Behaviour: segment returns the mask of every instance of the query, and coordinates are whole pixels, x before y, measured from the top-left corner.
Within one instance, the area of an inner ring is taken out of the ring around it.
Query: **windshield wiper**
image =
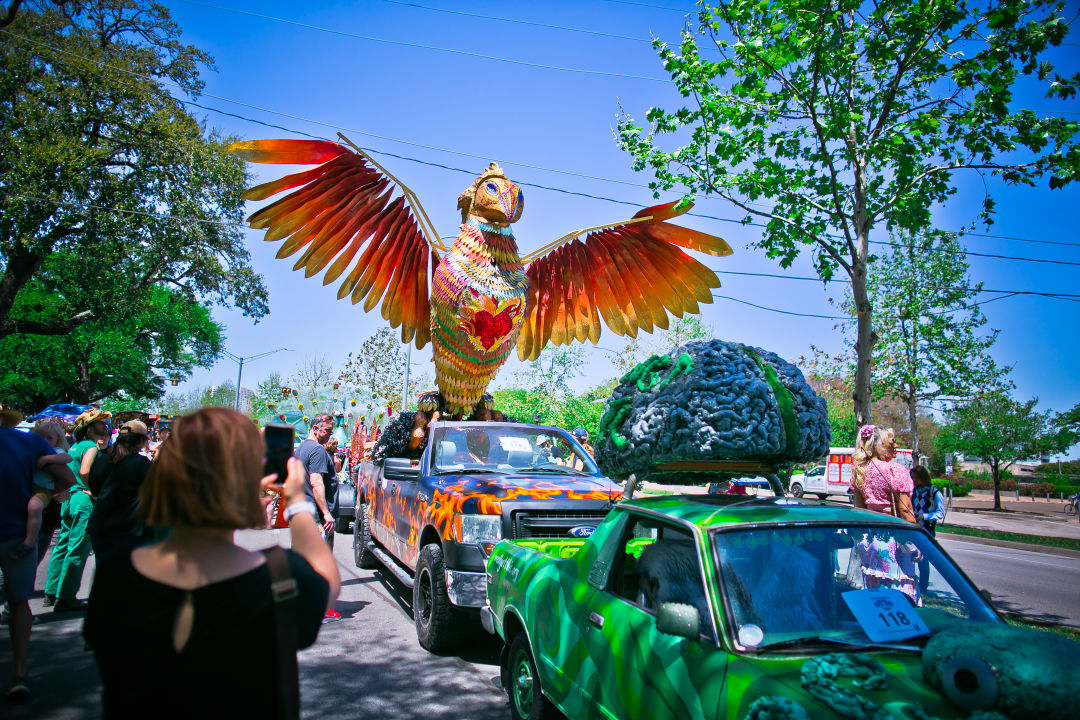
[[[458,475],[481,474],[514,474],[509,471],[501,469],[484,467],[486,468],[467,468],[443,470],[432,473],[433,476],[449,475],[451,474]]]
[[[921,647],[912,645],[902,645],[867,641],[863,642],[823,636],[809,636],[807,637],[793,638],[757,646],[749,649],[755,652],[762,652],[783,649],[802,647],[817,647],[835,645],[857,648],[877,648],[921,652]]]
[[[522,468],[518,471],[525,472],[558,473],[559,474],[572,474],[593,477],[588,473],[565,466],[545,466],[539,467],[535,466],[531,466],[526,468]]]

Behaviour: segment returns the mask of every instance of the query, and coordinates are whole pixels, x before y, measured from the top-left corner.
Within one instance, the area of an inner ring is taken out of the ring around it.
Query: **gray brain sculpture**
[[[831,437],[825,401],[814,393],[798,368],[772,352],[735,343],[716,340],[690,342],[665,355],[652,357],[624,376],[608,401],[600,423],[596,454],[601,470],[612,477],[649,476],[663,463],[731,461],[750,461],[773,465],[811,461],[827,454]]]

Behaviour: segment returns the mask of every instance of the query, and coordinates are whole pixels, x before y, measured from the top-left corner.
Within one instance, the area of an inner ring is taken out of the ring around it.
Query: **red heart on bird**
[[[512,330],[511,308],[506,308],[496,316],[485,310],[480,310],[476,312],[473,318],[474,335],[479,338],[484,349],[489,350],[494,346]]]

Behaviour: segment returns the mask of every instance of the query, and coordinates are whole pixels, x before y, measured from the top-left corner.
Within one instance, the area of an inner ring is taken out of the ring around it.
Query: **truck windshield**
[[[432,468],[435,473],[476,470],[487,470],[507,472],[548,472],[555,471],[595,475],[598,471],[593,459],[585,452],[578,449],[569,437],[557,431],[527,426],[499,425],[489,423],[455,424],[435,428],[431,430]]]
[[[716,552],[729,629],[740,647],[751,652],[790,647],[796,653],[811,645],[879,643],[885,638],[908,644],[923,642],[932,632],[959,622],[999,622],[993,611],[953,564],[920,530],[899,527],[847,526],[838,527],[771,527],[715,532],[711,538]]]

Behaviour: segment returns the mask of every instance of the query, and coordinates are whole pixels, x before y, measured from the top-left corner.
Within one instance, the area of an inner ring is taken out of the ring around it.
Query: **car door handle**
[[[604,623],[604,617],[599,614],[595,612],[590,612],[589,617],[589,622],[594,626],[598,628],[602,628]]]

